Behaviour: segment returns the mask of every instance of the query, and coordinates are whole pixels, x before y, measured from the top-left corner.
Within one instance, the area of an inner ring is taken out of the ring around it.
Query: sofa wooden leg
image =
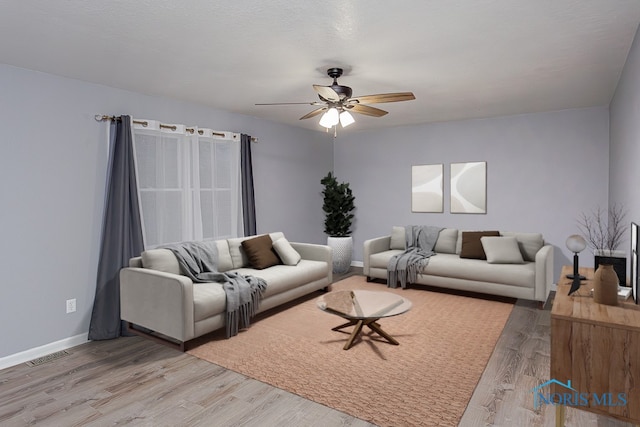
[[[374,280],[369,276],[366,277],[366,282],[371,282]]]

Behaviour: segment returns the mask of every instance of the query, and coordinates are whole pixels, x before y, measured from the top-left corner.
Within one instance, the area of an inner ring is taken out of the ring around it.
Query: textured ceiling
[[[287,106],[254,106],[266,102],[311,102],[317,100],[312,84],[330,85],[325,69],[336,65],[345,68],[345,75],[338,81],[353,88],[354,96],[399,91],[414,91],[416,101],[374,105],[391,113],[379,119],[356,115],[356,124],[344,131],[602,105],[609,104],[640,20],[640,0],[409,0],[394,2],[378,0],[334,0],[312,1],[270,0],[223,1],[201,0],[0,0],[0,63],[12,65],[139,92],[196,102],[220,109],[318,130],[318,117],[302,121],[297,119],[315,107],[303,105]]]

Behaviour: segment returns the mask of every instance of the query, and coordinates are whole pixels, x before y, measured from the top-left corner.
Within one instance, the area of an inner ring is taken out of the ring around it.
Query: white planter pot
[[[351,236],[347,237],[327,237],[327,245],[333,249],[333,273],[346,273],[349,269],[351,265],[353,249],[353,240]]]

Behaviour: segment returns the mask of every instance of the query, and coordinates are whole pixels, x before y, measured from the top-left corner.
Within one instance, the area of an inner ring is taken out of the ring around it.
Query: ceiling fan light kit
[[[342,68],[328,68],[327,73],[329,77],[333,78],[333,83],[329,86],[313,85],[313,89],[316,91],[321,102],[299,103],[287,103],[257,104],[258,105],[283,105],[306,104],[318,106],[320,107],[308,113],[299,119],[301,120],[314,117],[324,112],[319,122],[319,124],[328,130],[340,123],[343,128],[355,122],[355,120],[350,112],[366,115],[373,117],[380,117],[385,115],[389,112],[364,104],[370,104],[414,100],[415,96],[410,92],[402,92],[360,96],[352,98],[352,88],[338,84],[337,80],[343,73]]]
[[[346,127],[355,122],[355,120],[351,114],[347,111],[343,111],[339,116],[340,122],[343,128]]]
[[[335,107],[330,107],[328,111],[324,113],[320,120],[319,124],[324,127],[330,128],[336,125],[339,121],[339,113]]]

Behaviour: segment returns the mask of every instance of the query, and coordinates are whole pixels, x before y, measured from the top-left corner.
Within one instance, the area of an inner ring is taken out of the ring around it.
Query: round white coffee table
[[[343,350],[348,350],[353,344],[355,339],[361,332],[364,326],[368,327],[393,345],[400,345],[397,341],[381,328],[377,321],[383,318],[399,315],[408,311],[412,306],[411,301],[391,292],[362,290],[355,290],[351,291],[343,291],[329,292],[317,300],[317,306],[324,311],[341,317],[349,321],[331,329],[337,331],[350,326],[355,326]]]

